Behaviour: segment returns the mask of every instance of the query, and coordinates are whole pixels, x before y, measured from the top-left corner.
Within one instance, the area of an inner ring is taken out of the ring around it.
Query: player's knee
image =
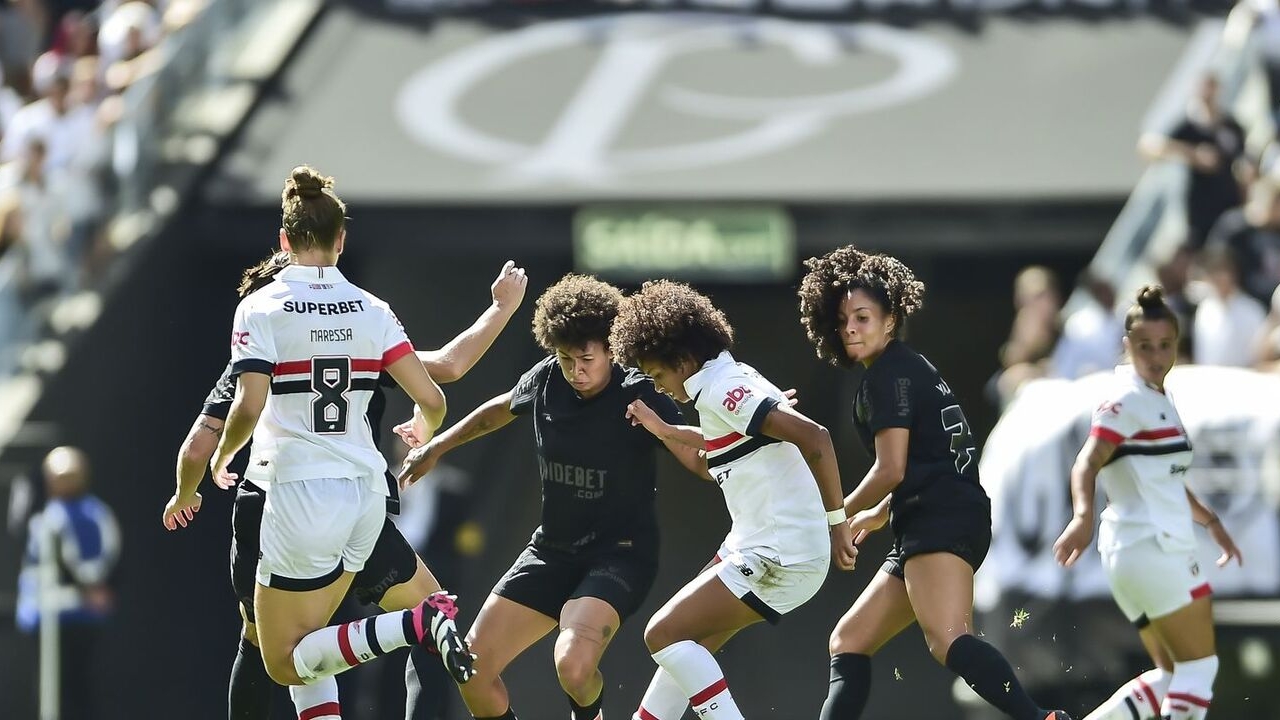
[[[669,623],[665,622],[665,617],[656,616],[649,621],[644,632],[644,641],[650,653],[657,652],[675,642],[680,638],[674,637]]]
[[[964,628],[943,627],[945,628],[922,628],[927,646],[932,657],[940,664],[945,665],[948,651],[955,640],[962,635],[966,634]]]
[[[565,691],[572,694],[590,685],[597,672],[597,664],[590,658],[578,653],[569,652],[557,657],[555,665],[560,684]]]
[[[268,653],[264,651],[263,656],[264,665],[270,678],[277,684],[286,686],[304,684],[295,667],[292,653]]]

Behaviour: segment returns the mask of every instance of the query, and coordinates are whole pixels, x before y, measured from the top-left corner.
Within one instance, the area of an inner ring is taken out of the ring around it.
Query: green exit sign
[[[575,266],[580,271],[619,281],[634,281],[663,278],[692,281],[752,282],[791,280],[796,270],[794,235],[789,217],[782,208],[769,206],[676,206],[664,207],[620,205],[581,208],[574,218],[574,244]]]

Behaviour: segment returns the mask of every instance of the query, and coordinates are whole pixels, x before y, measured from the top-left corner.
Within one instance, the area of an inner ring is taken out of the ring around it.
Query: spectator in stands
[[[1014,282],[1014,299],[1015,315],[1009,337],[1000,350],[1001,371],[994,379],[994,391],[1000,406],[1009,400],[1024,381],[1043,376],[1058,336],[1058,318],[1062,305],[1062,299],[1057,278],[1049,269],[1042,266],[1030,266],[1020,271]]]
[[[28,90],[23,77],[36,57],[43,48],[45,19],[46,14],[40,0],[10,0],[0,3],[0,66],[13,75],[15,81],[19,84],[17,88],[20,94]]]
[[[1237,6],[1237,12],[1244,13],[1252,27],[1254,46],[1258,51],[1267,80],[1271,109],[1276,120],[1275,125],[1280,128],[1280,0],[1242,0]]]
[[[1203,252],[1201,262],[1209,292],[1197,307],[1194,320],[1195,336],[1193,347],[1193,360],[1199,364],[1244,367],[1253,367],[1259,337],[1263,332],[1267,312],[1262,304],[1240,288],[1238,261],[1230,249],[1225,247],[1210,247]]]
[[[1066,318],[1061,336],[1050,359],[1049,376],[1072,379],[1115,366],[1122,350],[1123,322],[1115,308],[1116,295],[1114,287],[1106,280],[1087,268],[1078,278],[1077,286],[1085,292],[1087,298],[1083,305]]]
[[[45,458],[43,468],[48,499],[44,508],[30,520],[29,539],[19,578],[17,620],[20,630],[33,632],[41,621],[39,599],[39,573],[42,560],[57,563],[57,583],[54,593],[60,627],[61,715],[62,720],[91,720],[101,716],[94,709],[91,676],[99,629],[111,614],[113,595],[108,582],[119,555],[120,535],[113,513],[102,501],[88,492],[89,469],[86,457],[76,448],[64,446],[52,450]],[[43,558],[40,537],[46,529],[54,534],[54,558]]]
[[[17,92],[6,84],[4,70],[4,63],[0,60],[0,143],[2,143],[5,132],[10,125],[14,117],[23,105],[23,100]]]
[[[19,292],[23,269],[21,239],[21,211],[20,202],[16,193],[0,194],[0,378],[10,373],[16,365],[16,342],[23,337],[26,324]]]
[[[1201,80],[1187,110],[1186,116],[1169,134],[1145,133],[1139,141],[1139,152],[1150,161],[1173,160],[1185,163],[1190,171],[1186,202],[1188,237],[1194,248],[1202,247],[1212,226],[1224,212],[1240,204],[1242,197],[1241,183],[1237,178],[1238,171],[1246,181],[1252,170],[1244,160],[1245,134],[1240,124],[1219,105],[1219,83],[1216,76],[1207,73]]]
[[[69,67],[63,67],[55,56],[46,53],[39,62],[47,61],[49,68],[41,70],[35,81],[43,99],[25,106],[16,113],[0,145],[0,163],[13,161],[23,155],[33,139],[40,139],[47,149],[47,160],[50,169],[65,168],[74,152],[80,135],[84,130],[84,120],[73,109],[70,99],[70,86]]]
[[[69,274],[66,253],[66,228],[63,222],[64,210],[61,194],[51,181],[47,170],[46,147],[41,139],[33,139],[28,142],[27,152],[20,165],[20,179],[15,189],[21,205],[25,272],[22,281],[22,290],[26,304],[32,304],[52,295],[64,287]]]
[[[1167,258],[1159,259],[1155,265],[1155,272],[1158,283],[1165,288],[1166,303],[1178,318],[1179,327],[1186,329],[1179,334],[1179,344],[1178,353],[1180,362],[1190,362],[1194,332],[1193,325],[1196,304],[1188,292],[1195,255],[1189,244],[1184,243],[1177,246]]]
[[[1259,302],[1268,302],[1273,292],[1280,283],[1280,183],[1273,174],[1259,179],[1251,187],[1248,201],[1243,206],[1227,212],[1214,226],[1209,237],[1208,246],[1229,248],[1236,257],[1242,270],[1241,287]]]

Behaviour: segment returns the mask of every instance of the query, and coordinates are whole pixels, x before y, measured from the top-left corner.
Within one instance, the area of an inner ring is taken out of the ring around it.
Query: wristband
[[[826,519],[829,526],[835,526],[846,521],[848,519],[846,515],[845,509],[842,507],[838,509],[826,512]]]

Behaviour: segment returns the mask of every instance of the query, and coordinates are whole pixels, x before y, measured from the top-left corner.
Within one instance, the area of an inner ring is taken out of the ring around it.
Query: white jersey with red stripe
[[[1166,552],[1194,551],[1196,544],[1190,505],[1186,495],[1185,477],[1192,460],[1190,441],[1169,395],[1148,385],[1129,364],[1116,367],[1115,385],[1108,399],[1094,412],[1090,434],[1117,446],[1112,458],[1099,472],[1098,479],[1107,496],[1109,506],[1103,511],[1099,539],[1099,550],[1110,552],[1152,537]]]
[[[783,392],[746,364],[737,363],[727,350],[706,363],[683,383],[698,412],[710,473],[721,487],[733,523],[723,545],[731,551],[750,551],[770,556],[785,566],[828,556],[830,549],[824,506],[814,477],[797,446],[760,434],[765,416],[778,404],[787,402]]]
[[[320,478],[367,478],[380,494],[388,493],[383,477],[387,463],[376,447],[365,415],[382,369],[414,350],[388,304],[347,281],[335,267],[292,266],[285,268],[273,282],[243,299],[236,310],[231,348],[234,373],[257,372],[271,376],[271,393],[253,436],[253,450],[245,476],[259,485]]]

